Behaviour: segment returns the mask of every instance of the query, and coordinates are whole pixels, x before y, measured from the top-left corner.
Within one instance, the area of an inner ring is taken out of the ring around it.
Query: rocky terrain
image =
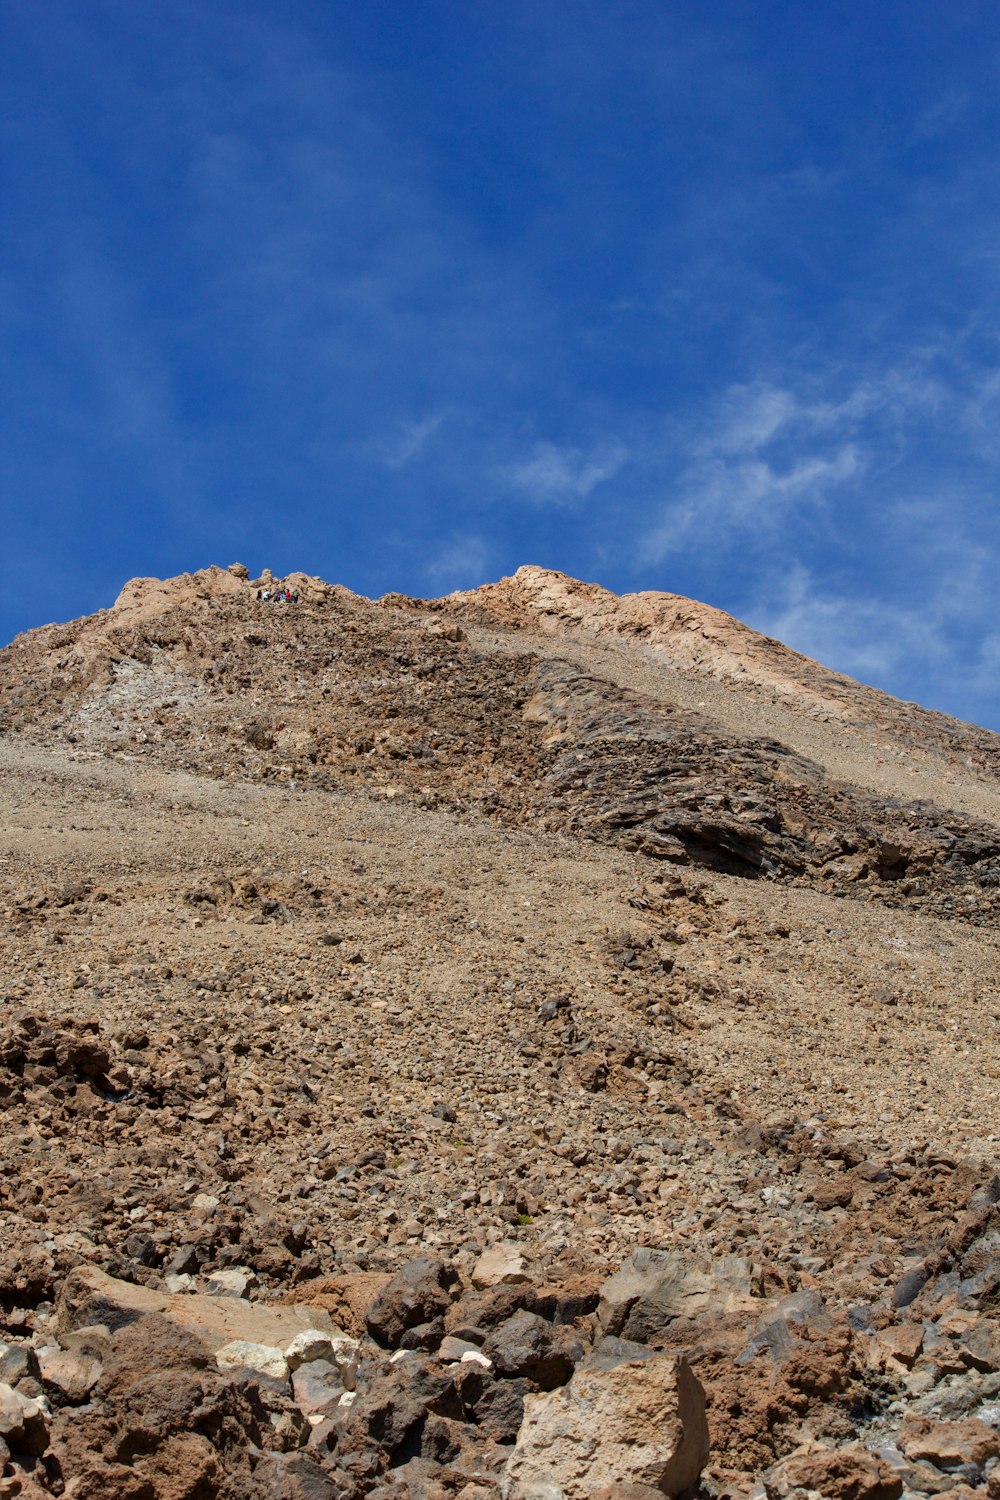
[[[236,567],[127,585],[112,610],[24,635],[0,654],[0,1155],[0,1495],[175,1500],[213,1496],[545,1500],[567,1497],[876,1500],[1000,1495],[1000,1149],[996,914],[1000,900],[1000,738],[839,678],[707,607],[666,594],[625,597],[533,568],[469,595],[371,602],[300,573],[295,605],[258,599],[274,581]]]

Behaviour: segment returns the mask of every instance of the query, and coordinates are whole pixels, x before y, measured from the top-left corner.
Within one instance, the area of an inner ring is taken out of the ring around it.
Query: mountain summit
[[[127,584],[110,610],[22,635],[0,654],[0,1102],[0,1456],[12,1494],[144,1497],[269,1495],[464,1500],[845,1497],[995,1493],[1000,1445],[997,912],[1000,908],[999,737],[853,683],[711,608],[666,592],[618,596],[540,567],[445,599],[365,598],[300,572],[281,579],[237,565]]]

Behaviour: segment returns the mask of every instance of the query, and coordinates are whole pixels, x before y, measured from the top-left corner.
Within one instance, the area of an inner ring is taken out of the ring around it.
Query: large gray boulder
[[[540,1390],[549,1391],[566,1382],[572,1374],[574,1362],[567,1346],[568,1340],[559,1336],[562,1331],[535,1314],[521,1310],[491,1333],[483,1345],[482,1351],[501,1376],[529,1378]]]

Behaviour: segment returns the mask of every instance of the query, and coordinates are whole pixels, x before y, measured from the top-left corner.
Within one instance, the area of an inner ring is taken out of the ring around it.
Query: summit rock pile
[[[696,1496],[704,1500],[863,1500],[1000,1495],[1000,1185],[996,1120],[1000,818],[996,737],[850,683],[692,601],[650,594],[624,600],[539,569],[445,601],[367,600],[304,575],[253,579],[241,567],[129,584],[110,611],[22,636],[0,655],[0,1460],[0,1495],[463,1498],[473,1500]],[[280,582],[299,603],[258,600]]]

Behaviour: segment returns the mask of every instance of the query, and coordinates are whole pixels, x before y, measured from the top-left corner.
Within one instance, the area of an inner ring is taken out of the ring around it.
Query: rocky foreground
[[[994,737],[859,688],[695,606],[613,605],[534,569],[469,599],[369,602],[299,575],[300,605],[261,605],[243,569],[130,585],[113,611],[25,636],[1,654],[0,1051],[0,1494],[138,1497],[655,1497],[782,1500],[1000,1495],[1000,1187],[996,1109],[998,813]],[[676,641],[694,618],[709,646]]]

